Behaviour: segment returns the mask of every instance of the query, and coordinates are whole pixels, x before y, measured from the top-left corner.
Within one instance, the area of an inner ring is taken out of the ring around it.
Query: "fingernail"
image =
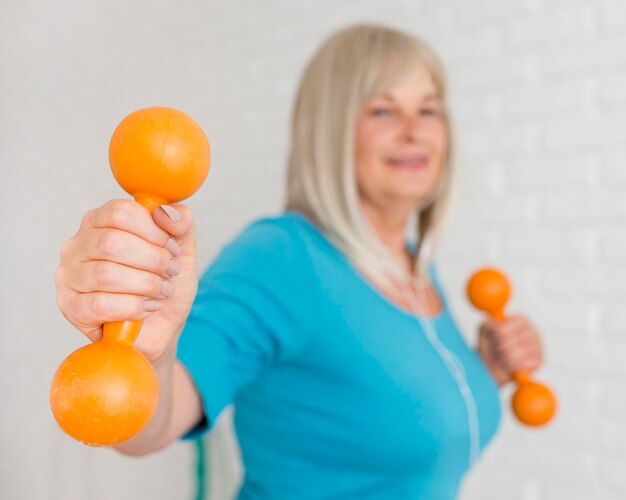
[[[161,292],[161,294],[165,297],[169,297],[174,295],[175,291],[175,289],[173,285],[169,282],[164,280],[162,283]]]
[[[180,264],[173,259],[171,259],[165,273],[172,277],[177,275],[181,272],[181,268]]]
[[[172,221],[180,221],[183,219],[179,211],[168,205],[160,205],[160,207]]]
[[[157,300],[151,299],[146,299],[144,302],[144,310],[148,312],[152,312],[160,310],[163,306],[163,304]]]
[[[170,237],[167,242],[165,246],[166,249],[175,257],[179,256],[181,254],[181,250],[175,239],[174,239]]]

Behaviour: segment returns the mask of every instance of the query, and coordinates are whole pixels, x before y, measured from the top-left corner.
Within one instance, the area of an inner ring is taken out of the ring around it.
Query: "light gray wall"
[[[0,7],[0,191],[3,217],[0,374],[0,497],[10,499],[191,499],[194,475],[191,448],[184,442],[147,459],[130,459],[74,443],[59,431],[48,409],[48,384],[60,360],[85,341],[57,312],[53,280],[60,244],[76,231],[83,212],[112,198],[125,196],[108,172],[107,145],[114,126],[130,111],[148,105],[170,105],[192,114],[204,128],[213,146],[212,170],[205,186],[189,203],[196,215],[202,266],[251,218],[280,209],[289,109],[299,72],[324,36],[347,23],[363,20],[384,22],[423,36],[440,51],[449,70],[459,146],[460,179],[455,205],[438,259],[450,299],[470,340],[479,317],[466,304],[462,291],[466,277],[477,265],[494,264],[507,268],[517,287],[512,309],[528,312],[544,331],[549,361],[540,375],[558,390],[562,406],[555,425],[539,431],[524,430],[507,417],[495,442],[463,486],[463,499],[617,499],[626,497],[625,301],[626,297],[626,168],[626,3],[619,0],[532,0],[190,1],[73,1],[1,0]],[[220,499],[239,472],[227,432],[213,437],[212,461],[218,465],[213,497]]]

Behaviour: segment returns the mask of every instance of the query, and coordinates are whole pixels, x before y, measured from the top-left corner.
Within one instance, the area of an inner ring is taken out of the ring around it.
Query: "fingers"
[[[165,232],[173,236],[178,242],[184,251],[195,251],[195,228],[192,214],[188,207],[181,204],[172,204],[168,205],[162,205],[153,211],[152,217],[157,226]]]
[[[98,260],[86,262],[71,271],[79,275],[68,278],[68,285],[75,291],[81,293],[103,292],[132,294],[157,299],[173,296],[175,292],[173,284],[154,273],[133,268],[109,261]]]
[[[64,243],[61,252],[61,267],[71,267],[80,262],[99,260],[111,261],[131,267],[156,273],[166,278],[175,275],[180,268],[173,259],[181,254],[180,247],[174,238],[156,224],[148,211],[137,202],[130,200],[112,200],[101,207],[87,212],[82,221],[80,230],[73,238]]]
[[[71,244],[69,249],[64,249],[84,263],[92,261],[106,261],[123,265],[127,267],[150,272],[165,278],[173,277],[180,272],[180,267],[174,259],[173,253],[164,246],[151,243],[136,235],[122,230],[110,228],[95,228],[80,232]],[[74,254],[72,247],[76,248],[78,255]],[[85,270],[80,277],[87,275]],[[166,239],[164,245],[170,245]],[[82,288],[77,286],[76,291]],[[72,277],[79,277],[74,274]]]
[[[488,320],[481,326],[481,335],[484,335],[490,355],[497,363],[509,372],[518,371],[532,372],[539,368],[543,361],[543,352],[539,335],[536,329],[523,316],[515,316],[503,321]]]
[[[138,203],[132,200],[120,199],[116,199],[106,203],[101,207],[90,211],[85,215],[81,224],[81,230],[88,228],[98,228],[103,229],[107,228],[120,230],[131,233],[155,245],[163,247],[166,245],[171,236],[170,234],[155,224],[148,210]]]
[[[197,286],[195,252],[195,231],[191,211],[183,205],[177,204],[154,210],[152,214],[137,202],[130,200],[113,200],[86,214],[76,235],[64,243],[61,249],[61,260],[55,275],[58,307],[68,320],[93,341],[98,340],[102,333],[102,325],[113,321],[145,319],[166,305],[169,309],[163,315],[177,310],[177,300],[184,302],[191,299],[192,285]],[[177,296],[174,283],[179,290]]]
[[[78,256],[82,260],[111,260],[128,266],[146,270],[166,276],[172,276],[166,267],[171,263],[162,248],[174,257],[182,255],[195,255],[195,232],[192,214],[188,208],[181,204],[164,205],[155,209],[152,214],[137,202],[123,199],[109,201],[101,207],[90,211],[84,217],[78,234],[67,243],[70,250],[66,254]],[[142,241],[153,246],[142,245]]]
[[[126,320],[142,320],[162,307],[162,303],[154,299],[148,299],[136,295],[96,292],[94,293],[70,293],[59,296],[59,307],[67,319],[93,341],[98,340],[101,334],[101,325],[108,322]]]

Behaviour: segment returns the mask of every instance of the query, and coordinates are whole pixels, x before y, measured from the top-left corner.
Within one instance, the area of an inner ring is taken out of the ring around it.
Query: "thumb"
[[[153,212],[153,218],[157,225],[173,236],[182,247],[190,245],[195,245],[195,229],[193,217],[190,209],[184,205],[180,204],[169,204],[157,207]]]

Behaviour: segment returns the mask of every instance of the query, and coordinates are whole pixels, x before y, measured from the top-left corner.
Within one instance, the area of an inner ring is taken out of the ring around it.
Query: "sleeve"
[[[200,280],[198,293],[178,344],[177,356],[189,372],[201,396],[206,422],[185,437],[194,437],[213,426],[219,414],[234,398],[238,391],[256,379],[268,366],[289,359],[301,350],[309,338],[311,306],[304,294],[311,288],[307,282],[312,274],[304,244],[298,237],[296,228],[287,228],[274,223],[261,221],[253,224],[223,250]]]

